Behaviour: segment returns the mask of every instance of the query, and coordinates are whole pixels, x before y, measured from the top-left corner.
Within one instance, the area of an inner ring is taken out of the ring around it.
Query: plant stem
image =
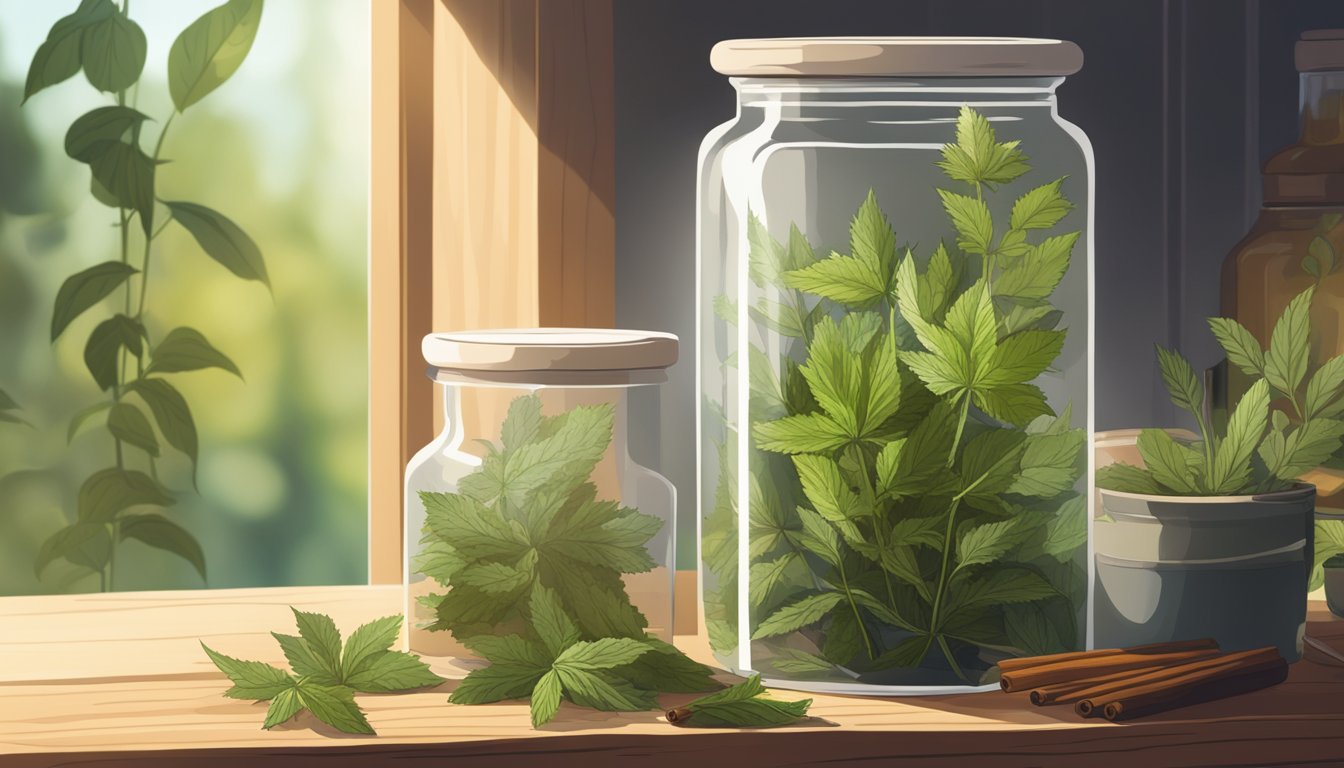
[[[946,587],[956,515],[961,500],[958,496],[953,501],[948,513],[948,519],[946,527],[939,576],[930,617],[929,634],[921,659],[926,655],[939,629],[941,605]]]
[[[143,263],[141,273],[141,289],[138,307],[136,315],[137,319],[142,318],[146,301],[147,287],[151,257],[151,246],[152,242],[168,223],[166,222],[146,238]],[[153,162],[157,165],[165,138],[175,116],[176,112],[172,112],[168,117],[158,137],[152,157]]]
[[[970,397],[969,391],[965,391],[957,397],[962,400],[962,409],[947,460],[947,465],[949,468],[954,464],[955,460],[956,451],[963,433],[969,415]]]
[[[946,658],[955,674],[964,682],[969,684],[971,681],[958,664],[948,645],[945,637],[941,633],[938,637],[938,642]]]
[[[846,597],[854,616],[865,645],[869,660],[875,658],[874,649],[872,643],[857,607],[856,601],[854,600],[843,564],[842,562],[839,568],[843,587]]]

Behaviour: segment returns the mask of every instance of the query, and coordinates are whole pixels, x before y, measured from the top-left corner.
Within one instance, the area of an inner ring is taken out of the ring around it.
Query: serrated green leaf
[[[146,369],[146,373],[166,373],[196,371],[211,368],[219,368],[242,378],[242,374],[234,363],[230,359],[208,342],[201,333],[189,327],[180,327],[170,331],[154,349],[151,355],[151,363]]]
[[[1065,178],[1060,178],[1030,190],[1019,197],[1013,205],[1010,220],[1010,227],[1015,230],[1048,229],[1054,226],[1072,209],[1072,205],[1060,192],[1060,187]]]
[[[653,638],[646,638],[644,642],[651,650],[621,669],[620,675],[639,688],[670,693],[691,693],[717,689],[721,686],[713,679],[714,670],[689,658],[672,645]]]
[[[1251,376],[1262,376],[1264,372],[1264,355],[1259,343],[1249,330],[1235,320],[1228,318],[1217,317],[1207,319],[1210,328],[1227,355],[1229,362]]]
[[[1043,551],[1061,562],[1066,562],[1074,558],[1080,548],[1086,545],[1088,538],[1088,527],[1086,501],[1083,496],[1075,496],[1066,501],[1046,526],[1046,537],[1042,545]]]
[[[1163,492],[1150,470],[1123,463],[1115,463],[1098,469],[1096,475],[1096,483],[1099,488],[1122,492],[1155,495],[1161,495]]]
[[[991,495],[1001,493],[1013,482],[1019,459],[1024,449],[1026,437],[1019,430],[995,429],[981,433],[968,442],[962,454],[961,467],[961,486],[964,493],[974,492],[978,495]]]
[[[852,254],[856,257],[877,265],[883,269],[884,274],[891,274],[895,253],[896,241],[895,234],[890,223],[878,204],[875,191],[870,189],[851,221],[850,228],[850,245]]]
[[[747,232],[749,248],[748,256],[749,274],[757,286],[779,285],[780,277],[790,267],[786,262],[787,250],[769,234],[768,230],[755,212],[749,211]]]
[[[749,598],[752,605],[763,605],[774,589],[785,581],[789,571],[803,565],[802,555],[797,552],[788,552],[772,560],[754,563],[750,566],[749,585]]]
[[[1212,468],[1208,469],[1207,490],[1211,495],[1233,495],[1250,486],[1251,472],[1251,458],[1264,435],[1269,417],[1268,409],[1270,399],[1268,385],[1263,379],[1255,382],[1238,403],[1229,418],[1226,436],[1216,447]]]
[[[1264,375],[1269,384],[1285,395],[1294,395],[1305,376],[1308,362],[1310,321],[1309,312],[1314,288],[1309,288],[1292,299],[1277,322],[1271,335],[1269,350],[1266,354]]]
[[[1289,482],[1324,463],[1339,451],[1344,431],[1344,422],[1332,419],[1317,418],[1305,422],[1279,441],[1267,440],[1260,445],[1259,453],[1270,474],[1281,481]]]
[[[293,683],[290,675],[273,666],[259,662],[240,660],[217,652],[202,643],[200,644],[216,667],[233,682],[233,686],[223,694],[231,698],[257,700],[270,700],[285,690],[292,688]]]
[[[552,720],[559,710],[562,698],[562,687],[559,674],[553,670],[543,675],[538,681],[531,694],[530,711],[533,728],[538,728]]]
[[[1156,350],[1161,374],[1173,404],[1200,419],[1203,417],[1204,395],[1202,384],[1188,361],[1176,351],[1157,345]]]
[[[136,406],[123,402],[114,404],[109,410],[106,423],[109,431],[116,439],[143,450],[151,456],[158,457],[160,453],[157,440],[146,416]]]
[[[1042,391],[1032,384],[1012,384],[985,391],[975,391],[973,397],[974,404],[991,417],[1016,426],[1024,426],[1040,416],[1053,414]]]
[[[897,474],[901,454],[906,442],[906,438],[902,438],[890,442],[883,446],[876,459],[876,466],[878,481],[878,489],[880,493],[889,493],[892,489],[897,487]]]
[[[565,649],[579,640],[578,629],[565,611],[563,606],[553,591],[545,587],[537,586],[532,591],[530,601],[530,619],[533,627],[545,646],[553,657],[559,656]]]
[[[555,669],[567,694],[577,704],[602,711],[642,711],[657,708],[656,693],[639,689],[618,677],[606,673],[590,671],[566,666]]]
[[[1040,375],[1058,358],[1065,340],[1065,331],[1025,330],[1007,337],[995,348],[988,361],[980,370],[976,386],[993,387],[1028,382]]]
[[[374,734],[374,730],[368,722],[363,712],[353,700],[354,691],[346,687],[322,685],[301,679],[298,683],[298,694],[305,707],[316,717],[323,722],[345,733],[360,734]]]
[[[761,727],[776,726],[794,722],[805,715],[811,703],[810,699],[793,702],[783,702],[767,698],[757,674],[745,681],[722,691],[689,702],[684,708],[689,711],[689,717],[676,721],[677,725],[692,727]]]
[[[1158,429],[1143,429],[1137,440],[1137,446],[1146,466],[1156,481],[1179,494],[1196,495],[1200,493],[1195,473],[1189,465],[1185,451],[1177,444],[1166,431]]]
[[[312,612],[305,612],[291,607],[301,637],[308,645],[314,656],[333,677],[341,679],[341,655],[342,647],[341,636],[332,619],[325,615]]]
[[[960,536],[956,546],[958,569],[995,562],[1003,558],[1007,553],[1021,542],[1024,535],[1031,530],[1024,523],[1024,518],[1020,516],[1005,520],[983,524],[969,528]]]
[[[797,513],[802,524],[802,531],[799,535],[800,544],[808,550],[833,566],[838,567],[841,560],[840,542],[835,530],[817,513],[809,509],[798,507]]]
[[[1069,268],[1071,253],[1080,233],[1074,232],[1047,238],[1037,245],[1030,247],[1021,261],[1005,269],[993,285],[995,294],[1025,300],[1042,300],[1050,296],[1058,285]]]
[[[542,647],[517,635],[481,635],[465,640],[464,644],[478,654],[492,663],[511,667],[543,669],[549,668],[552,658],[547,656]]]
[[[781,648],[779,657],[770,660],[770,666],[786,674],[805,676],[821,674],[834,671],[836,665],[822,657],[792,648]]]
[[[356,691],[370,693],[403,691],[439,685],[445,680],[432,672],[427,664],[414,655],[398,651],[378,651],[370,656],[345,677],[345,684]]]
[[[223,84],[240,66],[250,50],[259,26],[263,4],[262,0],[229,0],[196,19],[179,35],[170,48],[168,59],[169,91],[177,111],[181,112]]]
[[[1054,496],[1073,487],[1085,469],[1085,453],[1086,433],[1082,430],[1071,430],[1061,432],[1049,432],[1028,436],[1020,463],[1020,470],[1007,490],[1011,493],[1034,497],[1045,498]]]
[[[926,492],[931,481],[945,469],[948,455],[953,443],[957,421],[957,411],[947,402],[939,401],[909,434],[899,455],[893,482],[884,489],[888,494],[898,497]]]
[[[204,582],[207,578],[205,557],[202,547],[195,537],[185,529],[164,517],[156,514],[125,515],[121,520],[120,533],[122,540],[135,539],[149,546],[174,554],[190,563]]]
[[[531,581],[530,574],[500,563],[492,562],[466,565],[456,576],[454,582],[475,587],[488,594],[498,594],[514,592]]]
[[[899,578],[916,589],[925,600],[931,602],[933,598],[913,551],[910,547],[900,544],[890,544],[879,552],[879,563],[883,570]],[[901,624],[905,623],[897,621],[892,623]]]
[[[1309,379],[1303,404],[1304,411],[1303,416],[1307,421],[1322,415],[1335,415],[1326,413],[1331,404],[1335,402],[1344,386],[1344,356],[1335,356],[1323,363]]]
[[[955,581],[949,592],[949,604],[955,608],[947,613],[943,624],[954,624],[958,618],[958,614],[966,615],[983,606],[989,605],[1030,602],[1055,596],[1059,593],[1046,581],[1033,571],[1014,569],[999,571],[991,570]]]
[[[848,348],[835,322],[827,315],[815,327],[813,340],[808,349],[809,355],[807,362],[800,369],[813,395],[829,416],[849,434],[859,434],[857,406],[861,397],[862,373],[859,360]]]
[[[886,296],[887,283],[878,263],[867,259],[845,256],[833,251],[828,258],[819,260],[804,269],[783,273],[783,283],[788,287],[822,297],[855,309],[870,309]]]
[[[763,450],[790,454],[799,453],[821,453],[833,450],[847,443],[852,438],[843,428],[827,415],[819,413],[786,416],[778,420],[756,423],[753,428],[757,446]]]
[[[59,290],[56,298],[51,327],[51,341],[55,341],[69,324],[81,314],[110,294],[138,270],[119,262],[106,262],[86,269],[66,279]]]
[[[362,625],[352,632],[346,640],[341,652],[340,665],[342,679],[348,681],[349,677],[369,664],[377,654],[388,651],[399,637],[403,619],[398,615],[390,615]],[[363,690],[358,686],[350,685],[358,690]]]
[[[311,679],[315,682],[332,685],[341,685],[341,677],[320,658],[316,655],[307,642],[298,636],[272,632],[271,634],[280,646],[294,673],[299,676]]]
[[[270,702],[265,720],[262,727],[268,730],[276,726],[287,722],[305,708],[295,682],[295,686],[280,691]]]
[[[429,492],[422,492],[420,496],[426,510],[426,523],[431,532],[445,542],[450,542],[461,551],[470,552],[476,558],[493,557],[517,558],[529,547],[529,543],[508,526],[498,512],[465,495]]]
[[[805,318],[799,314],[799,309],[792,305],[788,305],[766,299],[760,299],[755,306],[749,308],[749,314],[757,322],[775,332],[787,337],[801,339],[806,335]]]
[[[955,143],[942,146],[942,160],[936,163],[953,180],[975,183],[1001,184],[1010,182],[1027,171],[1026,158],[1017,148],[1017,140],[998,144],[995,132],[990,123],[982,114],[968,106],[963,105],[958,116]]]
[[[957,231],[957,245],[964,252],[969,254],[984,255],[991,251],[993,232],[993,226],[988,208],[984,202],[975,198],[941,189],[937,190],[944,209]]]
[[[594,641],[574,643],[563,650],[557,657],[553,665],[555,669],[602,670],[620,667],[630,663],[651,650],[649,646],[637,640],[629,638],[602,638]]]
[[[472,670],[455,688],[449,698],[450,702],[456,704],[487,704],[509,699],[516,699],[529,695],[547,670],[543,669],[515,667],[497,663],[481,669]]]
[[[859,497],[847,486],[835,461],[821,456],[800,454],[792,457],[805,494],[817,512],[823,517],[833,522],[848,521],[864,512]]]
[[[783,607],[761,622],[753,635],[753,639],[761,639],[790,633],[821,620],[830,611],[841,602],[843,595],[838,592],[826,592],[808,596]]]

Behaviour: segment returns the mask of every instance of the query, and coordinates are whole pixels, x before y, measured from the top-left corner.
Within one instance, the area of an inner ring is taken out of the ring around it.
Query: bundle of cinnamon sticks
[[[1232,653],[1221,653],[1215,640],[1203,639],[1155,644],[1121,649],[1107,649],[1006,660],[999,663],[1002,689],[1007,692],[1028,691],[1031,702],[1038,706],[1072,704],[1076,713],[1084,717],[1103,717],[1112,721],[1126,720],[1172,709],[1244,693],[1275,685],[1287,677],[1288,664],[1274,646]]]

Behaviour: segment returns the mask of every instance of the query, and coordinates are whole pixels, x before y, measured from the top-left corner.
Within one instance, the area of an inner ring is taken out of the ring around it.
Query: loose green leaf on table
[[[375,732],[354,700],[356,692],[397,692],[435,686],[444,681],[415,655],[389,649],[399,636],[402,620],[400,616],[385,617],[358,627],[342,647],[340,633],[329,616],[292,609],[300,635],[296,636],[273,633],[291,666],[292,674],[271,665],[229,657],[201,644],[212,661],[234,684],[224,696],[272,702],[262,727],[268,729],[287,721],[305,709],[323,722],[347,733],[371,734]]]
[[[807,716],[812,699],[789,702],[770,698],[761,684],[759,675],[754,675],[745,681],[719,692],[695,700],[685,705],[666,711],[666,717],[670,723],[683,727],[714,727],[727,728],[750,727],[775,727],[794,723]]]

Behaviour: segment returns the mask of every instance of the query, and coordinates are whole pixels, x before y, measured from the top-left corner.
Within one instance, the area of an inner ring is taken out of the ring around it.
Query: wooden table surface
[[[325,587],[12,598],[0,599],[0,766],[252,766],[425,764],[432,758],[452,758],[451,765],[601,766],[810,765],[825,764],[963,766],[969,765],[1176,766],[1344,765],[1344,667],[1314,653],[1292,667],[1288,682],[1271,689],[1122,724],[1077,719],[1066,707],[1033,708],[1021,696],[998,693],[890,699],[814,695],[813,717],[797,726],[766,731],[676,729],[659,712],[599,713],[565,704],[556,720],[539,731],[531,729],[526,702],[464,707],[445,703],[454,682],[412,694],[358,696],[378,737],[350,736],[336,732],[307,715],[269,732],[259,729],[266,705],[222,698],[229,684],[201,653],[198,639],[229,655],[284,664],[270,630],[291,631],[290,605],[331,614],[344,633],[365,621],[400,610],[399,587]],[[1344,625],[1314,601],[1308,633],[1344,651]],[[695,655],[704,642],[692,636],[677,641]],[[661,703],[673,707],[694,696],[666,695]],[[803,698],[806,694],[778,691],[779,698]]]

